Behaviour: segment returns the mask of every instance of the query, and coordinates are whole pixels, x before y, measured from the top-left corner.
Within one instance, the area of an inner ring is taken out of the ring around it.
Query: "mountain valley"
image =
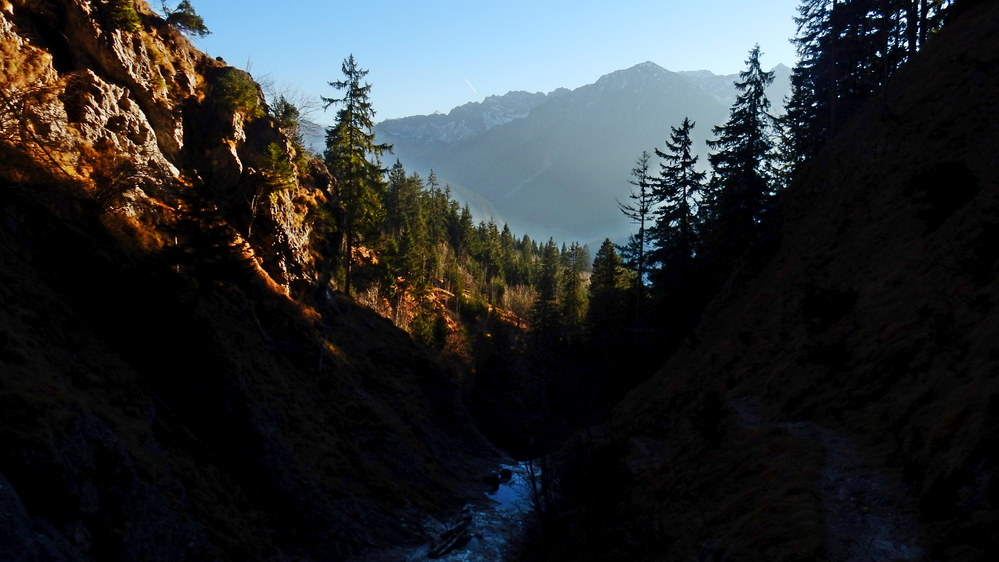
[[[377,124],[375,130],[381,139],[394,145],[393,159],[398,158],[407,168],[425,176],[432,168],[442,183],[449,184],[459,200],[467,202],[478,220],[492,219],[539,240],[553,235],[558,241],[581,241],[595,248],[605,236],[621,244],[633,228],[618,209],[616,201],[626,201],[630,192],[629,173],[641,151],[662,148],[670,126],[676,126],[687,116],[697,123],[693,136],[702,167],[707,167],[705,140],[712,138],[711,128],[724,122],[734,98],[737,75],[719,76],[706,71],[672,72],[647,62],[608,74],[591,84],[571,90],[563,88],[547,94],[513,92],[456,108],[448,113],[388,120]],[[775,81],[767,93],[776,114],[789,90],[790,68],[777,64]]]
[[[190,2],[160,13],[143,0],[0,0],[0,560],[18,562],[225,560],[716,560],[987,561],[999,559],[999,17],[999,3],[977,0],[879,5],[890,17],[854,0],[843,1],[868,28],[816,17],[811,56],[792,69],[778,64],[772,86],[751,50],[745,89],[707,71],[671,72],[649,62],[607,74],[590,85],[544,93],[512,92],[435,114],[365,124],[364,70],[345,57],[343,105],[326,154],[310,151],[328,132],[304,121],[287,99],[271,100],[250,74],[200,52],[191,41],[200,29]],[[671,156],[654,233],[637,254],[616,246],[638,230],[620,211],[638,154],[665,146]],[[763,99],[785,110],[797,142],[778,157]],[[825,31],[855,40],[859,28],[870,51],[827,50]],[[775,162],[794,172],[771,174]]]

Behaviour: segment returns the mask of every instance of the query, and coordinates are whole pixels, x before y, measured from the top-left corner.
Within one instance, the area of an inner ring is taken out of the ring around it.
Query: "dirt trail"
[[[732,404],[742,423],[751,428],[781,428],[796,437],[805,439],[823,448],[826,454],[823,467],[815,486],[815,492],[820,500],[826,533],[826,551],[829,560],[854,562],[917,561],[926,560],[925,552],[918,546],[920,533],[916,517],[916,501],[902,483],[866,461],[855,444],[848,438],[833,431],[810,422],[769,422],[761,420],[758,397],[743,397]]]

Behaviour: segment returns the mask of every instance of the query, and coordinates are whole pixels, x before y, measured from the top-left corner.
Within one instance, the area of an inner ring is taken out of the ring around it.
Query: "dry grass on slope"
[[[310,308],[279,293],[232,249],[206,246],[189,253],[146,252],[107,232],[87,202],[50,185],[0,185],[0,281],[0,471],[41,528],[21,538],[42,537],[72,558],[88,556],[96,559],[267,558],[281,552],[307,556],[346,556],[369,543],[408,539],[397,517],[450,507],[476,469],[465,451],[489,452],[462,408],[457,384],[404,334],[373,313],[339,297]]]

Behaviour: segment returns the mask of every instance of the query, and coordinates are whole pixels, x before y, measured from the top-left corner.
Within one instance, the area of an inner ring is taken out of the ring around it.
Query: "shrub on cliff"
[[[231,67],[225,69],[214,85],[214,95],[217,103],[243,113],[250,118],[255,118],[263,115],[264,111],[261,105],[260,95],[257,86],[246,72]]]
[[[141,22],[132,0],[112,0],[110,3],[111,13],[111,22],[115,28],[125,31],[133,32],[139,29]]]

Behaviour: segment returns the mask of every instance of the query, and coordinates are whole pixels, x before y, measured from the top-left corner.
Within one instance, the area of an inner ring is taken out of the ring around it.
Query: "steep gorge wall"
[[[999,42],[996,37],[999,8],[982,5],[945,29],[829,144],[786,198],[786,227],[781,250],[758,278],[721,296],[698,331],[696,343],[680,353],[647,385],[632,394],[618,410],[618,420],[638,431],[651,431],[653,419],[684,417],[711,391],[724,398],[726,406],[713,422],[737,425],[736,399],[747,396],[760,397],[769,420],[816,422],[858,440],[874,462],[903,477],[918,499],[927,550],[933,559],[990,559],[999,549],[991,530],[999,519],[999,459],[995,456],[999,366],[998,257],[999,226]]]
[[[109,18],[109,3],[98,0],[0,1],[0,347],[0,560],[342,559],[369,545],[418,538],[422,515],[455,506],[480,461],[456,450],[493,455],[464,411],[456,382],[400,330],[350,299],[316,287],[313,210],[327,202],[333,180],[320,165],[310,165],[281,190],[269,189],[268,157],[274,145],[290,160],[295,150],[276,121],[264,113],[258,87],[244,74],[200,53],[141,2],[136,3],[142,26],[134,32],[117,29]],[[252,87],[250,98],[229,102],[223,85],[228,78]]]
[[[0,23],[5,59],[3,65],[4,100],[0,123],[12,164],[28,154],[31,161],[22,167],[9,167],[4,173],[15,180],[46,172],[70,177],[106,203],[111,214],[126,215],[128,221],[148,224],[169,221],[165,209],[179,210],[185,187],[198,187],[197,197],[207,195],[237,232],[248,238],[255,222],[257,236],[248,240],[266,271],[282,286],[303,289],[316,276],[308,247],[312,226],[308,205],[328,199],[332,179],[318,171],[305,171],[287,187],[260,205],[268,179],[268,147],[274,145],[285,160],[295,159],[295,148],[274,119],[266,115],[263,97],[249,75],[201,53],[141,1],[135,5],[142,24],[137,31],[123,30],[111,20],[109,3],[88,0],[4,3]],[[250,92],[232,92],[233,84]],[[243,100],[231,101],[233,95],[243,95]]]
[[[993,560],[999,553],[999,458],[996,453],[999,406],[999,181],[999,5],[980,2],[942,30],[820,153],[784,198],[785,228],[780,249],[756,277],[736,279],[711,305],[695,335],[652,379],[629,394],[616,409],[607,435],[594,431],[570,448],[586,467],[567,471],[563,486],[581,486],[587,499],[569,518],[587,529],[575,538],[608,558],[776,560],[836,559],[857,529],[836,524],[847,517],[870,524],[871,537],[850,560],[895,559],[878,548],[894,549],[900,559]],[[850,511],[838,519],[824,483],[835,477],[840,491],[869,476],[899,483],[911,499],[912,514],[901,500],[888,515],[919,520],[916,542],[902,545],[876,533],[881,499],[876,493],[844,496]],[[843,445],[871,471],[865,476],[835,474],[842,469]],[[612,488],[602,499],[589,491],[596,485]]]

